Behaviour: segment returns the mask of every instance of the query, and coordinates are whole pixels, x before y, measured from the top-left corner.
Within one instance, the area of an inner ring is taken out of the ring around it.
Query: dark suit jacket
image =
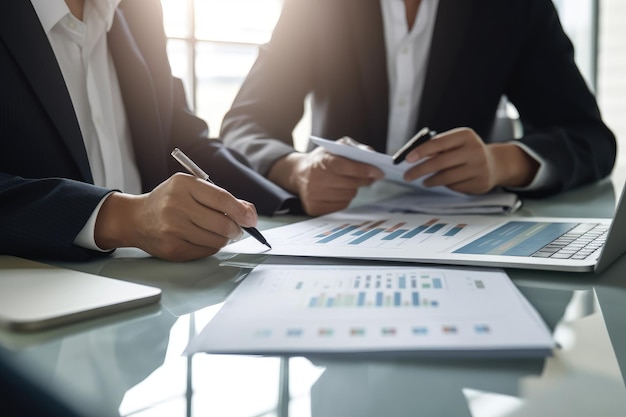
[[[92,185],[93,181],[79,126],[58,64],[36,14],[29,1],[9,1],[0,6],[0,253],[31,257],[74,259],[88,258],[99,254],[71,245],[74,239],[102,197],[109,191]],[[208,172],[214,181],[238,196],[254,203],[261,214],[272,214],[290,195],[251,169],[242,157],[230,152],[218,141],[208,139],[208,126],[188,111],[181,81],[172,77],[166,54],[166,39],[163,31],[161,6],[159,0],[123,0],[116,13],[113,26],[108,35],[109,48],[115,62],[144,191],[149,191],[176,171],[184,171],[169,154],[174,147],[179,147]]]
[[[546,188],[525,195],[540,196],[558,192],[605,177],[613,168],[616,151],[615,138],[602,121],[596,102],[574,63],[572,45],[564,33],[551,0],[440,0],[436,20],[416,131],[425,126],[439,132],[458,127],[471,127],[483,138],[489,137],[500,98],[504,95],[518,108],[524,129],[523,142],[556,167],[556,176]],[[333,139],[347,135],[384,152],[388,121],[389,99],[385,45],[379,0],[286,0],[271,41],[261,49],[257,59],[224,121],[221,136],[224,143],[248,156],[254,168],[265,174],[276,160],[291,151],[293,128],[302,116],[304,98],[310,93],[312,100],[312,134]]]

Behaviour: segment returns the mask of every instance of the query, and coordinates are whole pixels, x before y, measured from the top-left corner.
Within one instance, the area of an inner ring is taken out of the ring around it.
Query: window
[[[596,92],[597,78],[597,58],[598,0],[553,0],[559,14],[563,27],[574,44],[575,50],[575,57],[577,64],[592,90]]]
[[[623,144],[626,137],[626,120],[624,116],[626,107],[626,54],[626,27],[623,23],[626,18],[626,3],[622,0],[603,0],[600,5],[600,18],[598,60],[598,99],[605,121],[618,138],[618,163],[613,175],[614,184],[617,188],[616,193],[623,186],[626,178],[626,148]]]
[[[211,136],[217,137],[223,116],[229,108],[243,80],[257,56],[258,46],[268,41],[281,9],[282,0],[162,0],[165,29],[168,39],[168,53],[174,75],[183,80],[190,105],[200,117],[208,122]]]

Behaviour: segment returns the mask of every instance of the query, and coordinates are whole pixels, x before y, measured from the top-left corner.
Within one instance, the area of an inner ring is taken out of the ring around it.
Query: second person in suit
[[[328,154],[320,148],[296,153],[291,132],[302,117],[305,98],[311,96],[312,134],[334,140],[346,135],[381,152],[393,153],[424,126],[440,133],[434,139],[416,149],[406,158],[410,163],[426,157],[428,161],[407,171],[406,180],[427,176],[425,186],[441,185],[469,194],[481,194],[499,186],[508,188],[523,196],[546,196],[606,177],[612,170],[616,153],[615,137],[602,120],[596,100],[576,66],[572,44],[563,30],[552,0],[285,0],[283,10],[269,43],[261,47],[259,55],[223,123],[221,136],[225,144],[245,154],[257,171],[301,198],[305,212],[314,216],[347,207],[359,188],[381,178],[380,169]],[[518,109],[523,130],[521,138],[491,136],[498,105],[504,96]]]

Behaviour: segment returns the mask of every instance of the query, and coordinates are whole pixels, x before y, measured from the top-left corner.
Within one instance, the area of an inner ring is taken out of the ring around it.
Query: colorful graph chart
[[[327,244],[342,238],[343,242],[349,245],[360,245],[368,242],[386,242],[395,241],[399,243],[418,236],[426,238],[432,235],[447,237],[451,237],[455,236],[462,231],[467,225],[466,223],[450,224],[444,222],[440,222],[438,218],[433,218],[414,227],[407,222],[391,222],[387,219],[368,220],[357,224],[345,223],[339,226],[331,228],[320,233],[315,236],[315,243],[320,244]]]
[[[343,279],[330,285],[322,285],[318,288],[317,282],[309,282],[299,281],[295,283],[295,290],[307,293],[302,298],[307,308],[397,308],[438,307],[440,302],[436,295],[437,291],[444,290],[445,278],[440,274],[416,274],[403,272],[398,274],[387,274],[357,275],[348,279]]]

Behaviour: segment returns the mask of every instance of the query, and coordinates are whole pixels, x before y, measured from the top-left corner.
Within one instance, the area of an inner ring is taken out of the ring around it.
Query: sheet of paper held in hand
[[[549,356],[555,344],[549,330],[539,315],[502,270],[396,266],[298,265],[262,265],[254,269],[232,293],[216,315],[186,349],[186,353],[198,352],[256,354],[312,354],[321,353],[344,354],[372,353],[400,355],[514,357]]]
[[[469,195],[453,191],[445,187],[438,187],[428,188],[423,185],[423,177],[409,183],[403,179],[404,173],[411,167],[415,165],[404,161],[399,164],[395,165],[390,155],[343,143],[312,136],[310,138],[312,142],[327,149],[331,153],[350,159],[376,166],[383,171],[387,180],[412,187],[414,192],[404,197],[401,208],[416,212],[446,214],[488,214],[511,213],[520,207],[521,203],[516,194],[499,190],[485,195]]]

